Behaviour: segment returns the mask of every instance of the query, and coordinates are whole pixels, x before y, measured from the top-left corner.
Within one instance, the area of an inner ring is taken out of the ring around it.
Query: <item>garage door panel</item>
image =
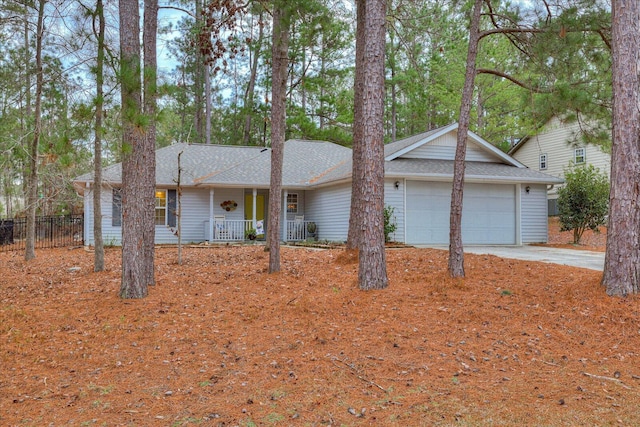
[[[462,236],[464,244],[515,244],[515,187],[511,185],[465,184],[462,223]],[[407,223],[407,243],[414,244],[449,244],[449,219],[451,184],[447,183],[408,181],[406,186],[407,196]]]

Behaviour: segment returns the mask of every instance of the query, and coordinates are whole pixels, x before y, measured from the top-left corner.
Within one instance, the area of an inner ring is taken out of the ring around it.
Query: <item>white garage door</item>
[[[515,244],[516,223],[515,194],[515,185],[479,184],[466,183],[464,189],[464,196],[462,226],[462,236],[464,244]],[[408,244],[449,244],[449,215],[450,207],[451,183],[408,181],[406,185],[406,238]]]

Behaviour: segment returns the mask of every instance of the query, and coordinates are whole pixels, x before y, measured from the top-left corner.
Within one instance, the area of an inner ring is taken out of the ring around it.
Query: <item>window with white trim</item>
[[[166,225],[170,227],[176,227],[176,217],[177,213],[176,209],[177,205],[177,191],[174,189],[162,190],[155,190],[155,225]]]
[[[155,190],[155,225],[166,225],[167,201],[167,195],[166,190]]]
[[[296,193],[288,193],[287,196],[287,213],[298,213],[298,194]]]
[[[586,149],[583,147],[579,147],[574,149],[574,163],[577,164],[582,164],[586,162]]]
[[[542,170],[546,170],[547,168],[547,154],[545,153],[539,155],[539,169]]]
[[[171,227],[176,227],[176,221],[177,191],[173,189],[166,190],[155,190],[155,225],[167,225]],[[122,226],[122,188],[112,188],[112,227],[118,227]]]

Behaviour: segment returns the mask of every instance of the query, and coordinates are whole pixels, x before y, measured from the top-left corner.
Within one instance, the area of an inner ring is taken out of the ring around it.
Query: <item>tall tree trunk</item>
[[[142,298],[148,294],[148,284],[144,235],[147,230],[145,212],[148,208],[147,203],[149,196],[144,193],[147,187],[145,170],[147,158],[144,153],[145,137],[142,131],[142,110],[140,44],[139,40],[140,28],[139,9],[137,0],[119,0],[120,25],[121,87],[122,109],[121,117],[123,133],[122,156],[122,272],[120,294],[121,298]]]
[[[319,129],[324,131],[325,125],[325,85],[320,85],[319,103]],[[324,31],[321,35],[321,40],[320,75],[322,76],[326,75],[326,48],[325,35]]]
[[[24,36],[23,40],[24,58],[24,109],[21,109],[20,118],[21,133],[27,141],[26,135],[30,132],[28,123],[32,113],[31,106],[31,79],[32,73],[30,51],[30,39],[29,8],[25,4],[24,11]],[[25,197],[28,201],[28,195],[29,169],[28,164],[23,163],[22,172],[22,186]],[[25,142],[24,152],[29,152],[29,144]]]
[[[96,76],[96,102],[95,125],[94,160],[93,218],[94,246],[94,272],[104,271],[104,246],[102,232],[102,216],[101,209],[102,181],[102,143],[103,129],[102,125],[104,98],[103,88],[104,78],[105,40],[105,22],[103,0],[97,0],[96,5],[96,12],[98,19],[97,49]]]
[[[212,106],[211,79],[211,63],[209,59],[205,65],[204,69],[205,87],[205,144],[211,144],[211,128]]]
[[[608,295],[622,296],[640,292],[640,208],[638,204],[640,193],[638,178],[640,174],[640,88],[640,79],[638,67],[640,60],[640,4],[635,0],[613,0],[612,5],[613,20],[612,33],[613,66],[612,70],[613,84],[613,136],[611,168],[610,210],[604,270],[602,282]]]
[[[177,200],[176,201],[177,209],[176,218],[177,222],[176,226],[178,241],[178,265],[182,265],[182,237],[181,239],[182,231],[182,191],[181,176],[182,172],[181,161],[181,157],[184,151],[180,151],[177,158],[178,162],[177,181],[176,183],[177,187],[176,196]]]
[[[195,140],[196,143],[202,143],[205,141],[204,136],[205,131],[204,126],[204,107],[203,96],[205,80],[205,60],[204,55],[200,46],[201,41],[198,36],[195,57],[194,82],[194,126],[196,135]],[[203,5],[203,0],[195,0],[195,21],[196,31],[201,32],[204,30],[203,14],[202,15]]]
[[[35,258],[35,242],[36,236],[35,229],[38,198],[37,196],[38,188],[38,156],[40,139],[42,128],[41,108],[42,102],[43,78],[43,68],[42,53],[44,33],[44,11],[46,0],[39,0],[38,7],[38,15],[36,39],[36,89],[34,111],[34,131],[32,141],[29,152],[28,197],[25,250],[25,258],[27,261]]]
[[[280,272],[280,230],[282,199],[282,168],[285,136],[286,116],[286,91],[288,64],[288,52],[290,13],[290,7],[285,0],[278,0],[274,2],[273,15],[272,56],[272,98],[271,121],[271,170],[269,200],[269,225],[268,229],[269,251],[269,273]]]
[[[245,117],[243,133],[243,145],[249,145],[251,141],[251,125],[254,106],[255,85],[257,77],[257,72],[259,64],[259,54],[261,49],[263,37],[263,26],[262,24],[263,14],[262,9],[259,16],[258,35],[255,50],[252,54],[253,54],[250,73],[250,77],[245,95],[244,103]]]
[[[143,87],[144,93],[143,110],[147,123],[145,128],[142,151],[145,158],[145,162],[142,172],[144,176],[143,199],[145,208],[144,215],[146,232],[143,237],[145,252],[145,272],[146,280],[149,285],[155,285],[154,265],[155,259],[155,199],[156,165],[155,151],[156,147],[156,109],[157,87],[157,50],[158,0],[144,0],[144,18],[143,41],[144,48],[143,73],[144,78]]]
[[[363,69],[360,75],[363,79],[360,97],[362,95],[360,120],[354,123],[354,130],[359,128],[358,135],[362,135],[362,141],[358,142],[362,147],[360,192],[362,196],[357,207],[363,213],[362,234],[360,239],[358,280],[360,288],[365,290],[386,288],[388,285],[386,262],[384,228],[384,135],[385,49],[386,0],[368,0],[366,4],[364,23],[365,42],[359,46],[364,46],[364,55],[359,62]],[[363,7],[364,1],[358,3],[358,7]]]
[[[465,163],[467,136],[469,127],[471,107],[476,69],[476,61],[479,39],[479,26],[483,0],[475,0],[470,30],[465,79],[462,96],[457,137],[457,143],[454,164],[454,171],[451,200],[450,219],[450,237],[448,266],[451,277],[464,277],[464,255],[462,239],[462,218]]]
[[[391,91],[391,110],[390,114],[391,128],[391,142],[395,142],[397,138],[397,86],[395,78],[396,78],[396,52],[394,31],[390,31],[390,46],[389,51],[390,55],[389,60],[389,66],[391,75],[391,79],[389,83]]]
[[[365,41],[365,16],[367,4],[366,0],[356,0],[356,47],[354,93],[354,112],[352,158],[352,186],[348,235],[346,246],[347,250],[360,249],[364,227],[364,214],[360,208],[363,203],[362,182],[364,178],[362,174],[363,168],[362,164],[364,155],[364,139],[363,135],[364,127],[357,125],[363,122],[364,76]]]

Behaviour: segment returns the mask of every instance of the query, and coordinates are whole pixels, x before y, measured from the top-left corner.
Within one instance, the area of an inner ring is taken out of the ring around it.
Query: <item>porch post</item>
[[[212,241],[213,240],[214,224],[214,189],[210,187],[209,202],[209,220],[208,241]]]
[[[287,240],[287,207],[288,191],[286,188],[284,191],[283,210],[282,208],[283,214],[283,223],[282,236],[283,234],[282,240],[285,241]]]
[[[252,228],[256,229],[256,225],[257,217],[256,219],[257,213],[257,189],[253,187],[252,196]]]

